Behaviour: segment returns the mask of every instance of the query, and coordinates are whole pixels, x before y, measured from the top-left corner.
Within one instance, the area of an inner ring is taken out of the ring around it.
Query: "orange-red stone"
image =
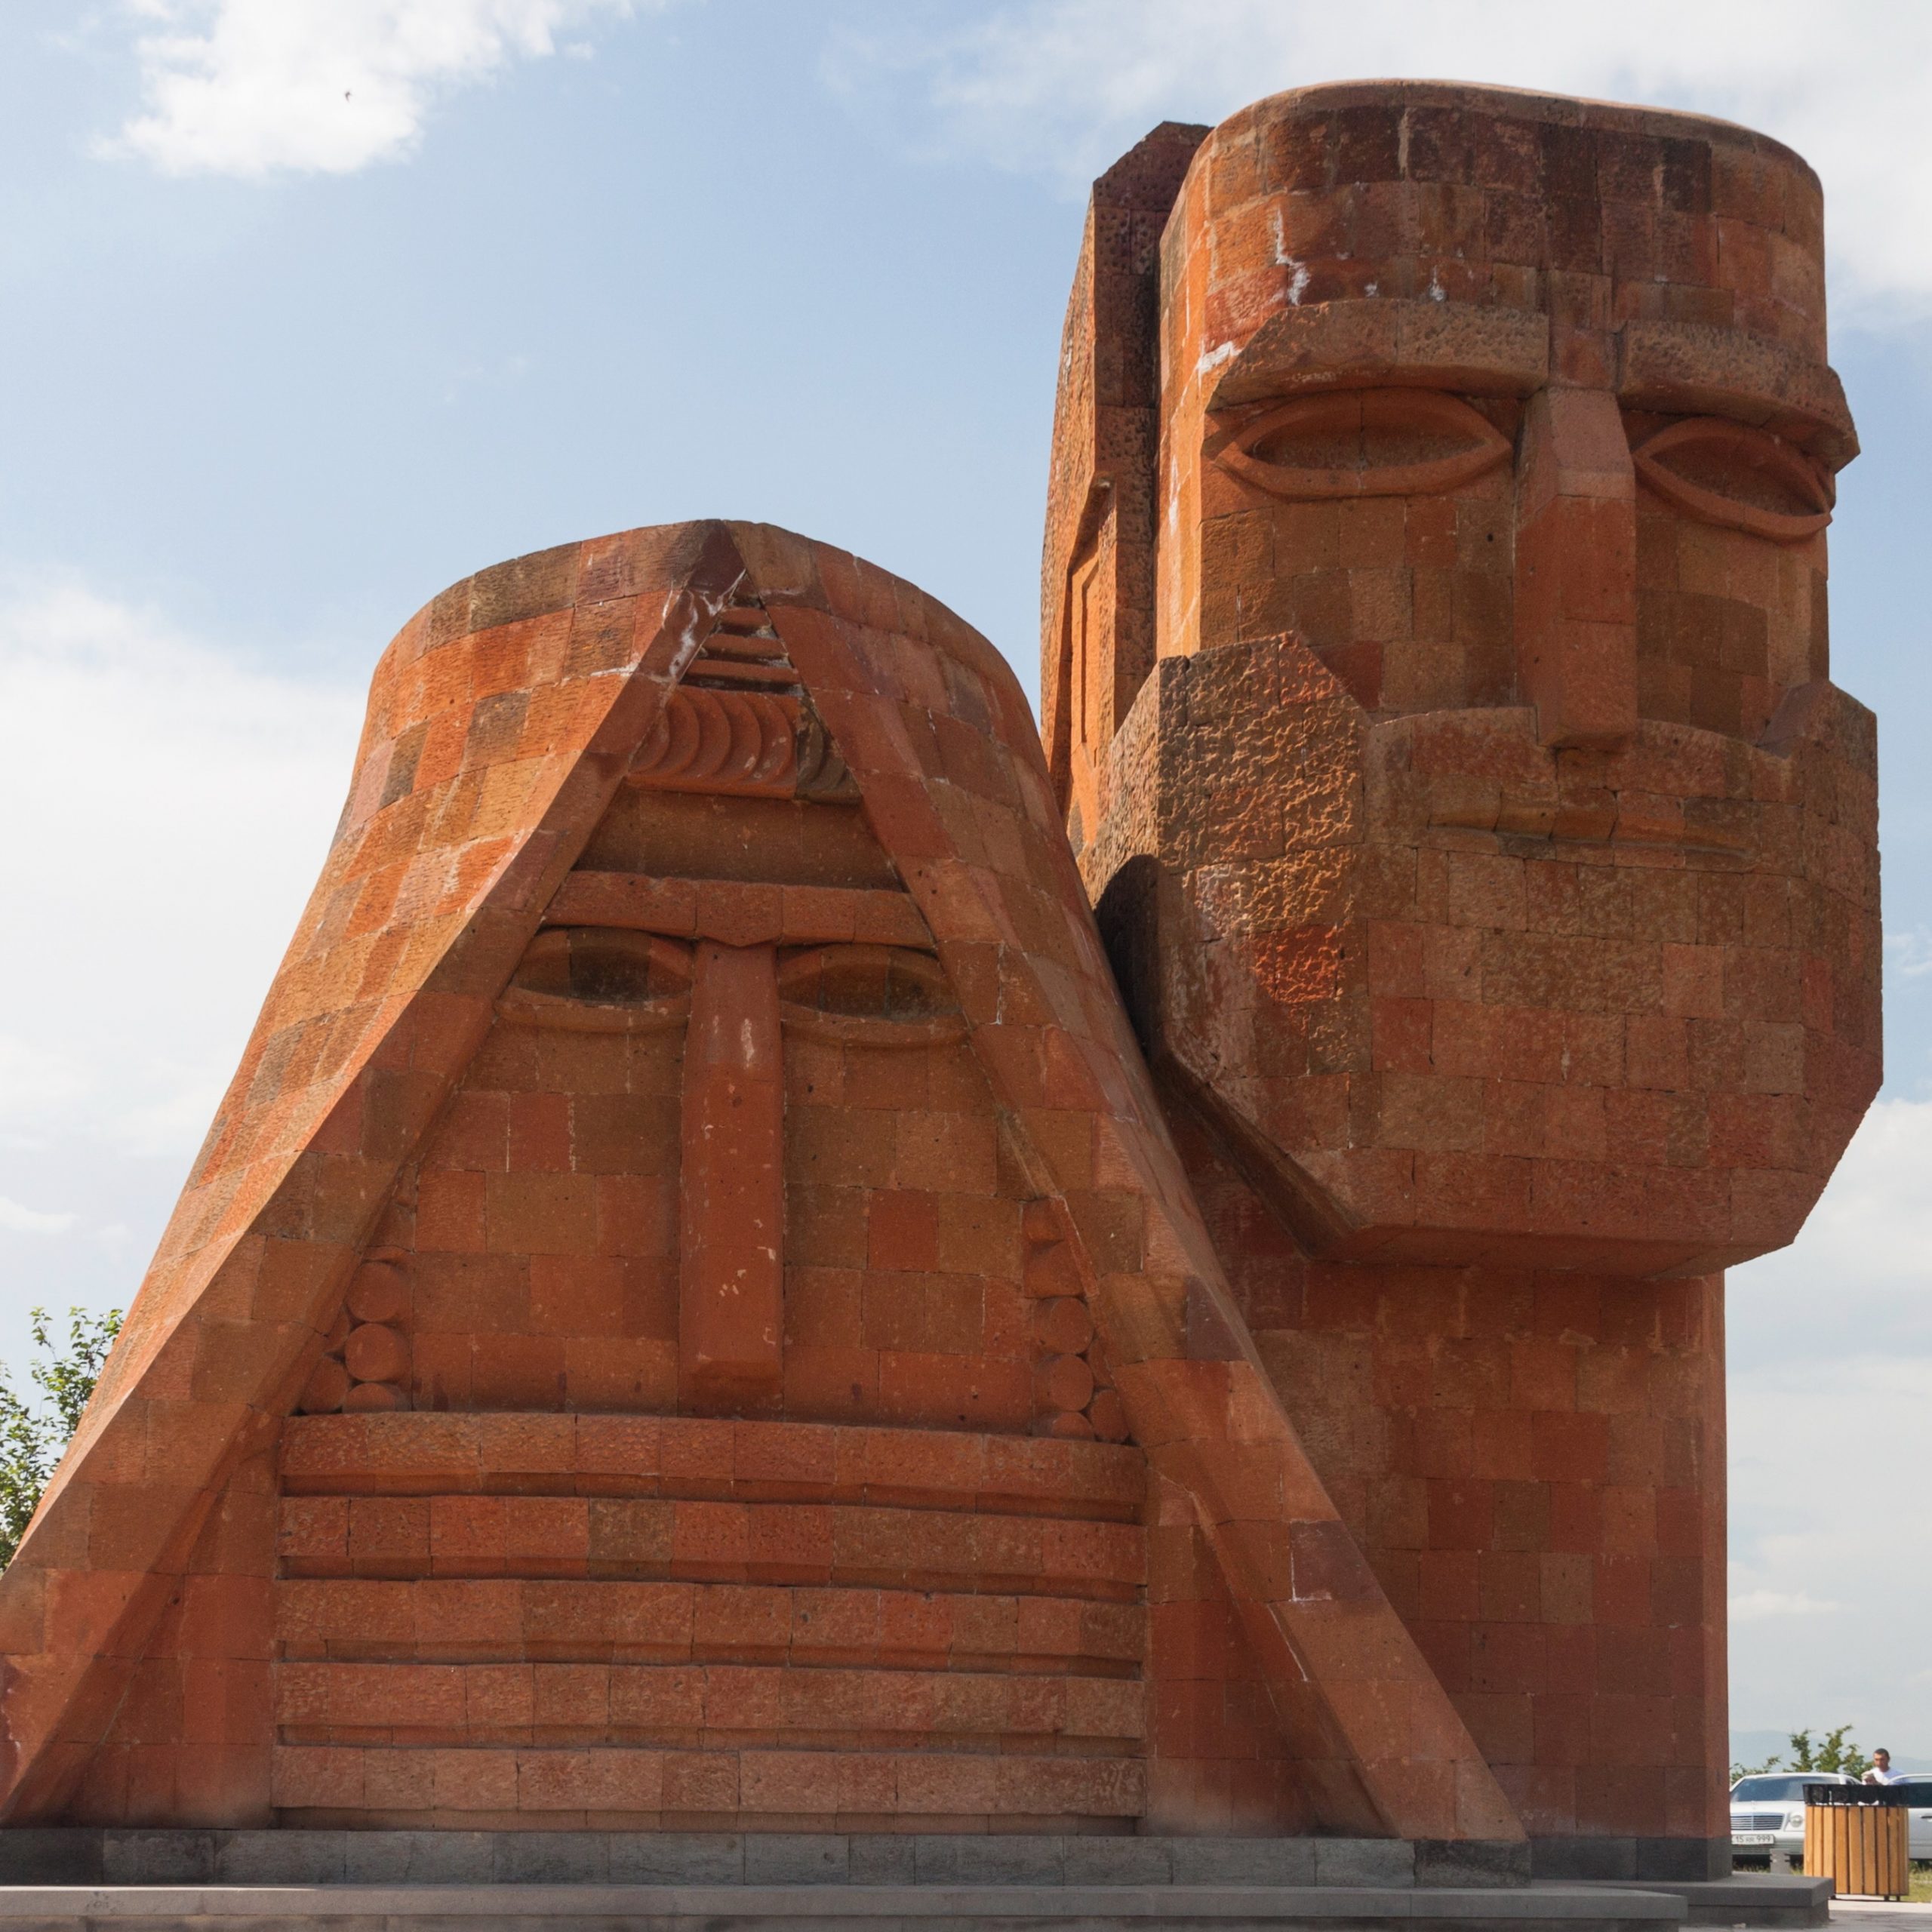
[[[1278,96],[1210,131],[1164,126],[1097,183],[1068,322],[1044,574],[1044,744],[998,653],[915,588],[832,549],[759,525],[698,523],[564,545],[466,580],[411,620],[378,666],[348,808],[307,912],[78,1437],[0,1587],[5,1820],[128,1824],[1355,1832],[1433,1840],[1624,1839],[1679,1866],[1724,1843],[1722,1268],[1794,1233],[1876,1085],[1878,955],[1871,720],[1826,681],[1823,525],[1852,432],[1823,354],[1817,183],[1785,149],[1721,123],[1478,89],[1387,83]]]
[[[1043,582],[1044,731],[1060,802],[1120,980],[1248,1330],[1358,1545],[1536,1838],[1634,1841],[1666,1872],[1726,1869],[1722,1269],[1792,1238],[1878,1087],[1879,957],[1872,720],[1828,680],[1824,539],[1834,472],[1857,448],[1825,349],[1820,190],[1802,161],[1762,137],[1697,118],[1460,86],[1374,83],[1277,95],[1210,129],[1161,128],[1097,183],[1065,340]]]
[[[1362,1566],[1254,1355],[1122,1017],[1018,686],[992,649],[918,591],[836,552],[759,526],[704,525],[603,540],[500,567],[437,600],[385,656],[343,830],[222,1117],[71,1457],[0,1589],[8,1643],[9,1816],[101,1822],[775,1829],[1366,1829],[1440,1838],[1520,1837],[1511,1808],[1390,1603]],[[227,1717],[233,1753],[205,1775],[178,1665],[185,1655],[249,1673]]]

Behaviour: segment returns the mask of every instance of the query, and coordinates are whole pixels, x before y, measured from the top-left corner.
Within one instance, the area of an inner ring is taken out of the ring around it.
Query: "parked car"
[[[1854,1784],[1859,1781],[1843,1773],[1781,1773],[1754,1774],[1739,1780],[1730,1792],[1734,1858],[1768,1860],[1774,1854],[1801,1858],[1804,1847],[1804,1789],[1808,1784]]]
[[[1906,1773],[1894,1775],[1893,1789],[1903,1789],[1907,1792],[1909,1855],[1913,1860],[1932,1860],[1932,1774]]]

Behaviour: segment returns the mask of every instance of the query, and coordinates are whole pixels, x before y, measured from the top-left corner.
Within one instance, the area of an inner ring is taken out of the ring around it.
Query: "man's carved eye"
[[[964,1020],[943,970],[936,959],[906,949],[867,944],[841,944],[811,949],[782,958],[777,972],[782,1017],[786,1025],[811,1036],[875,1046],[917,1046],[959,1038],[964,1032]]]
[[[693,968],[690,948],[671,940],[629,930],[598,928],[556,928],[540,931],[528,947],[497,1009],[503,1017],[581,1032],[645,1032],[683,1023],[688,1014]]]
[[[1834,495],[1828,478],[1802,452],[1767,432],[1718,418],[1697,417],[1678,421],[1657,430],[1632,450],[1637,473],[1648,487],[1675,506],[1703,521],[1787,543],[1801,541],[1829,523]]]
[[[1435,493],[1459,487],[1509,459],[1512,445],[1486,417],[1457,398],[1426,390],[1382,389],[1310,396],[1292,401],[1226,432],[1211,443],[1207,453],[1226,470],[1278,497],[1304,500]]]

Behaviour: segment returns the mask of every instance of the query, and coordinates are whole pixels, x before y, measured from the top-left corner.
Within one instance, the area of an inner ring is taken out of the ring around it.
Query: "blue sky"
[[[139,1277],[321,859],[342,795],[368,672],[387,637],[443,584],[503,556],[607,530],[714,513],[774,520],[872,556],[955,605],[1034,680],[1038,529],[1058,335],[1089,177],[1161,118],[1211,120],[1278,86],[1382,72],[1500,81],[1726,112],[1793,142],[1825,177],[1831,235],[1835,347],[1866,451],[1844,479],[1832,549],[1835,673],[1881,714],[1889,954],[1887,1092],[1803,1241],[1732,1280],[1734,1721],[1742,1727],[1841,1722],[1932,1764],[1932,1669],[1910,1636],[1932,1580],[1921,1475],[1931,1457],[1932,778],[1922,609],[1932,410],[1931,15],[1780,4],[1577,8],[1247,0],[1037,0],[1001,6],[851,0],[13,0],[0,18],[0,881],[16,911],[0,979],[0,1354],[17,1359],[29,1304],[125,1302]],[[1869,1502],[1843,1502],[1841,1458],[1876,1463]]]

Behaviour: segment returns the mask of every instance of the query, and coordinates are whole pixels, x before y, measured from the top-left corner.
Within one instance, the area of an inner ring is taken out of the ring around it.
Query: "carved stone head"
[[[1825,529],[1854,435],[1825,352],[1820,190],[1808,168],[1778,144],[1721,122],[1473,87],[1375,82],[1276,95],[1211,131],[1162,128],[1098,183],[1064,353],[1044,565],[1048,745],[1072,835],[1149,1051],[1317,1253],[1448,1262],[1500,1258],[1642,1272],[1711,1270],[1791,1239],[1879,1081],[1875,774],[1871,717],[1828,681]]]
[[[990,645],[915,587],[844,553],[765,525],[707,522],[620,533],[512,560],[454,586],[408,623],[379,664],[347,808],[307,912],[78,1435],[0,1585],[0,1820],[12,1824],[429,1829],[602,1822],[627,1829],[844,1829],[856,1815],[910,1829],[1343,1831],[1519,1846],[1515,1811],[1328,1497],[1245,1337],[1119,1008],[1016,678]]]

